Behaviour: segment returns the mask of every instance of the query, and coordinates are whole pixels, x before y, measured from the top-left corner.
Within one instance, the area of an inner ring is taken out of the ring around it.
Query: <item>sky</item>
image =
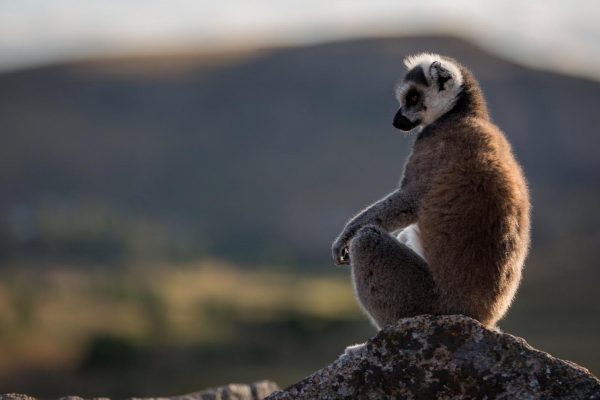
[[[136,53],[155,53],[184,49],[209,49],[247,46],[296,45],[359,37],[428,33],[449,33],[470,39],[498,54],[528,65],[600,79],[600,1],[590,0],[457,0],[453,1],[431,0],[327,0],[194,0],[0,0],[0,71],[10,70],[81,58]]]

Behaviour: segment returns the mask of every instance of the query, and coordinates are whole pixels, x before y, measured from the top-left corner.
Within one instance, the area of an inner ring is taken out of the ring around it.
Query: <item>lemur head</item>
[[[395,117],[393,123],[394,127],[404,131],[410,131],[416,128],[423,128],[432,123],[447,112],[452,109],[462,92],[464,80],[460,65],[454,61],[436,54],[423,53],[418,55],[408,57],[403,61],[408,70],[403,80],[396,89],[396,96],[400,104],[400,108]]]

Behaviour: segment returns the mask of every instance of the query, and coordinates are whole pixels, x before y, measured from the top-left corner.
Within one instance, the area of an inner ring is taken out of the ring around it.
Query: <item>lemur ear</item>
[[[455,82],[454,76],[449,70],[444,67],[440,61],[434,61],[430,66],[429,70],[429,74],[432,80],[433,84],[437,84],[439,92],[447,89],[449,89],[454,86]]]

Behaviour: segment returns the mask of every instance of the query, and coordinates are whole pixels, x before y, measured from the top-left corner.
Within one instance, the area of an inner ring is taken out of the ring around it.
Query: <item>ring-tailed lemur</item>
[[[433,54],[421,54],[404,60],[408,71],[396,92],[400,107],[392,124],[400,130],[418,132],[399,187],[351,219],[333,245],[333,256],[336,264],[351,264],[354,288],[359,302],[378,328],[391,323],[400,318],[423,314],[463,314],[474,318],[490,328],[507,312],[520,281],[522,268],[529,246],[530,206],[527,185],[521,169],[514,157],[510,145],[499,128],[491,122],[480,87],[470,71],[453,59]]]

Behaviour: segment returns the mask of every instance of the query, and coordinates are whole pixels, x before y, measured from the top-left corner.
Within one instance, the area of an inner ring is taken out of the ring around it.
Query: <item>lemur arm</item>
[[[375,225],[380,227],[386,231],[391,232],[407,226],[417,221],[417,201],[416,196],[408,191],[404,188],[399,188],[385,197],[370,206],[351,219],[346,225],[342,232],[335,241],[332,247],[334,262],[338,265],[351,263],[348,256],[348,244],[360,228],[366,225]]]

